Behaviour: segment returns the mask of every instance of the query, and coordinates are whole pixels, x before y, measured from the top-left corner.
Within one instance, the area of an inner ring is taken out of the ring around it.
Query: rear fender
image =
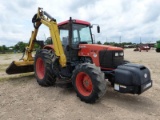
[[[45,49],[50,50],[50,49],[54,50],[54,46],[52,45],[46,45],[42,48]]]

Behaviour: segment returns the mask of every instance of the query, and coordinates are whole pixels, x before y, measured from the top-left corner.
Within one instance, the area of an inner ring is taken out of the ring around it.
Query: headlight
[[[115,52],[115,56],[119,56],[118,52]]]
[[[125,54],[122,52],[115,52],[115,56],[117,57],[118,56],[123,56]]]
[[[122,56],[125,54],[122,52],[120,52],[119,55]]]

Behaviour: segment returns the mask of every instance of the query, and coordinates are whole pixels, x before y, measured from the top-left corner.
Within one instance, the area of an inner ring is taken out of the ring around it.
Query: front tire
[[[37,51],[35,57],[34,67],[35,75],[37,81],[39,85],[44,86],[50,86],[54,85],[56,80],[56,76],[53,74],[52,69],[52,61],[54,60],[55,56],[51,50],[42,49],[42,50]]]
[[[99,68],[92,64],[88,63],[78,64],[73,72],[72,81],[72,83],[76,91],[77,95],[81,100],[86,102],[87,103],[93,103],[100,98],[106,93],[107,82],[104,77],[104,73],[101,72]]]

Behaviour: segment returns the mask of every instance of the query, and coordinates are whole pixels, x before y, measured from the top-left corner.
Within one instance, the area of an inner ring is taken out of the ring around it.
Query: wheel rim
[[[84,96],[88,96],[92,93],[93,87],[93,85],[91,79],[88,74],[84,73],[85,72],[81,72],[77,74],[76,81],[76,85],[77,89],[81,95],[82,94]]]
[[[44,63],[42,59],[43,58],[38,58],[36,62],[36,72],[39,79],[43,79],[44,78],[45,70]]]

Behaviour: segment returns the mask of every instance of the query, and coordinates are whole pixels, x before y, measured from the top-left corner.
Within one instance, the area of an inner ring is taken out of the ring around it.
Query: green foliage
[[[28,43],[27,43],[20,41],[18,43],[13,46],[9,47],[7,47],[4,45],[0,46],[0,53],[4,53],[3,54],[7,52],[7,53],[11,52],[9,53],[14,52],[24,52],[24,51],[26,47],[27,45],[28,47]],[[34,45],[34,49],[37,49],[35,50],[40,49],[40,47],[36,42]]]
[[[9,49],[4,45],[2,47],[2,51],[3,50],[5,51]]]
[[[36,49],[40,49],[40,47],[36,42],[34,45],[35,50]]]
[[[102,44],[101,41],[97,41],[97,44]]]
[[[105,42],[104,45],[110,45],[120,47],[125,47],[123,46],[128,45],[134,47],[135,47],[136,44],[131,42],[124,42],[120,43],[112,42]]]
[[[25,48],[28,44],[29,43],[25,43],[21,41],[19,42],[14,46],[14,50],[21,52],[23,52]]]
[[[0,46],[0,52],[4,54],[8,49],[5,45],[1,45],[3,46]]]
[[[53,38],[49,37],[45,40],[45,45],[52,44],[52,39]]]
[[[28,47],[28,43],[25,43],[21,41],[19,42],[14,46],[14,50],[18,52],[24,52],[24,50],[26,47],[27,45]],[[39,49],[40,47],[36,42],[34,45],[34,49]]]

